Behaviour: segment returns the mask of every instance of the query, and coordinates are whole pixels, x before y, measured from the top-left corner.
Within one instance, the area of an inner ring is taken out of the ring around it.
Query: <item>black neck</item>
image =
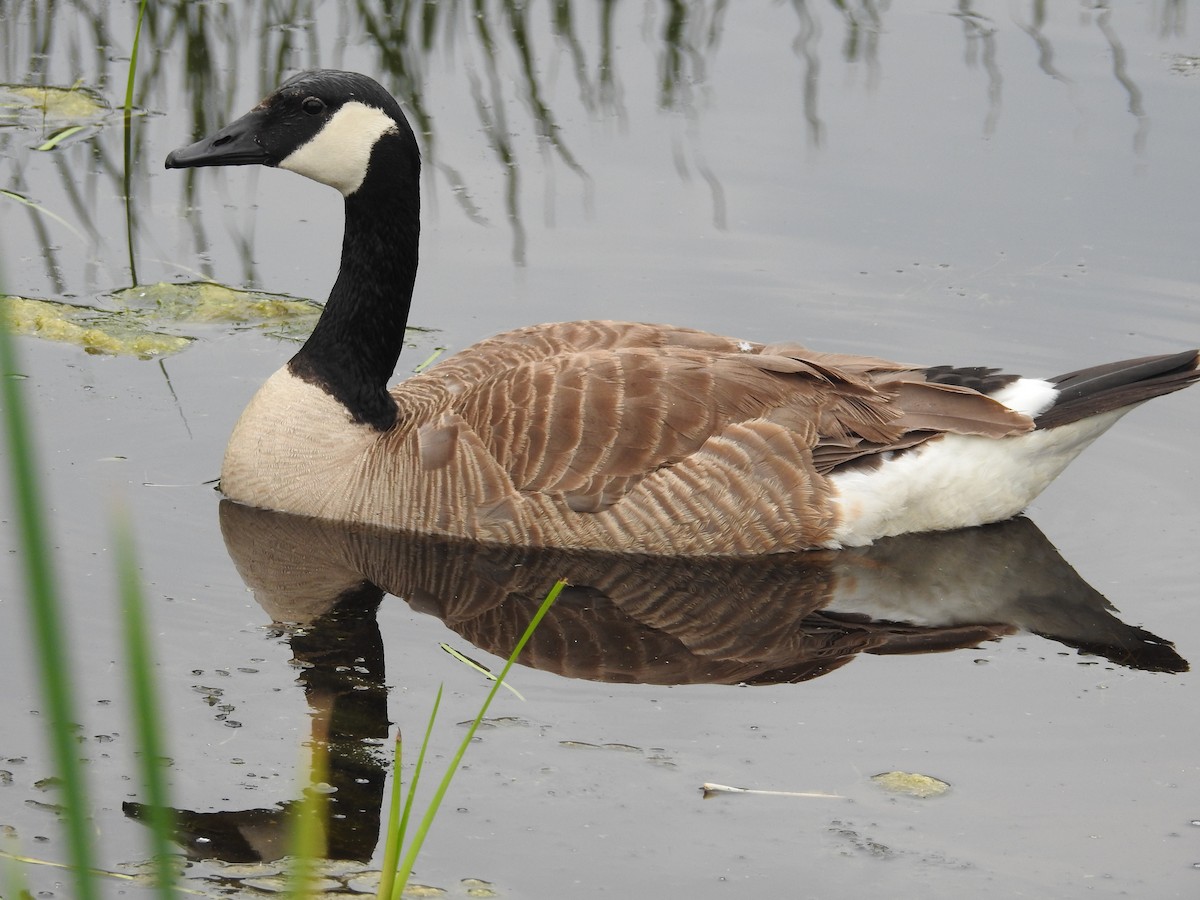
[[[383,431],[395,424],[396,406],[386,389],[402,348],[418,263],[419,215],[419,163],[414,152],[407,152],[399,137],[389,134],[380,139],[373,152],[368,173],[361,187],[345,200],[345,229],[339,273],[324,310],[309,339],[288,364],[295,376],[320,386],[347,407],[353,420]]]

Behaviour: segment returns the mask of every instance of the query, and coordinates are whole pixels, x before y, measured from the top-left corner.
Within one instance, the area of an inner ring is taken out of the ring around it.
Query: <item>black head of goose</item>
[[[983,368],[921,367],[866,357],[816,352],[795,344],[758,344],[667,325],[589,321],[530,326],[485,340],[387,390],[403,341],[418,261],[420,156],[416,141],[395,99],[363,74],[321,70],[296,75],[244,116],[211,136],[167,156],[168,168],[258,164],[288,169],[338,189],[345,197],[345,233],[338,276],[318,325],[300,351],[258,391],[234,428],[221,473],[222,491],[241,503],[316,517],[500,543],[670,555],[743,555],[866,544],[882,536],[972,526],[1008,518],[1023,509],[1078,453],[1133,406],[1198,380],[1196,350],[1104,365],[1047,379],[1022,378]]]

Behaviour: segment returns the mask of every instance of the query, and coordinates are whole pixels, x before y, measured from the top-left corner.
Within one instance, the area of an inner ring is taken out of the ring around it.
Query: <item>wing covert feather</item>
[[[790,438],[775,442],[780,456],[756,475],[777,482],[781,472],[794,467],[802,478],[819,477],[843,466],[867,464],[949,432],[999,437],[1032,429],[1031,420],[971,389],[926,382],[920,368],[869,357],[812,352],[794,344],[750,344],[690,330],[642,324],[595,321],[519,329],[478,344],[431,370],[446,386],[459,428],[470,429],[475,447],[508,474],[514,491],[555,495],[577,512],[597,512],[617,502],[653,473],[693,456],[736,426],[760,421],[785,430]],[[432,432],[422,436],[423,461],[428,467],[460,445],[457,436]]]

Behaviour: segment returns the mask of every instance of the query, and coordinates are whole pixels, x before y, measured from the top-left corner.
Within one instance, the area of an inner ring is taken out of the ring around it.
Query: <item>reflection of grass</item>
[[[717,77],[722,32],[735,27],[743,9],[725,0],[672,0],[638,9],[609,0],[594,5],[564,0],[446,0],[440,3],[383,4],[362,0],[340,6],[333,35],[324,38],[317,22],[331,7],[306,0],[282,4],[203,4],[166,0],[145,8],[146,40],[160,52],[146,56],[141,83],[125,90],[124,105],[172,110],[172,130],[180,136],[208,133],[238,112],[248,82],[256,96],[268,94],[295,68],[343,64],[344,46],[365,47],[374,58],[360,67],[376,76],[406,104],[432,183],[445,183],[453,200],[473,222],[505,218],[512,232],[512,258],[524,263],[531,154],[539,154],[542,167],[561,165],[581,183],[585,209],[590,206],[592,187],[563,96],[569,92],[591,118],[624,122],[626,97],[638,92],[652,96],[660,108],[698,120],[704,116],[709,81]],[[809,140],[819,146],[826,126],[819,112],[831,53],[866,69],[868,87],[879,80],[881,47],[896,11],[867,0],[821,5],[795,2],[770,38],[792,46]],[[112,35],[122,33],[129,7],[116,4],[76,4],[26,29],[29,4],[19,4],[16,13],[0,19],[0,41],[17,61],[4,77],[44,82],[50,62],[84,47],[107,48],[90,60],[89,84],[106,86],[122,82],[107,71],[123,51]],[[497,212],[481,206],[487,190],[458,162],[475,148],[446,152],[434,138],[438,131],[429,94],[439,57],[468,73],[458,103],[475,107],[482,139],[504,184]],[[98,243],[104,230],[96,225],[94,170],[126,198],[129,247],[148,238],[138,230],[131,190],[118,187],[127,173],[90,126],[70,137],[70,143],[88,139],[96,162],[86,171],[60,163],[63,193],[71,199],[76,225]],[[1026,64],[1001,55],[1000,26],[965,8],[950,13],[963,21],[964,67],[982,66],[987,79],[985,132],[998,126],[1002,65]],[[1123,50],[1105,11],[1093,17],[1113,56],[1113,76],[1129,97],[1129,108],[1138,120],[1137,146],[1144,142],[1146,123],[1138,90],[1125,71]],[[645,46],[653,56],[655,76],[636,86],[621,82],[631,57],[644,48],[617,40],[619,26],[640,15]],[[1038,64],[1055,78],[1068,77],[1047,65],[1054,49],[1041,26],[1046,12],[1037,4],[1031,25],[1016,25],[1036,45]],[[252,231],[231,228],[248,284],[256,280]],[[145,161],[146,128],[126,129],[127,154]],[[1178,29],[1178,5],[1161,5],[1162,32]],[[200,216],[193,225],[197,255],[205,257],[209,242]],[[717,173],[701,172],[712,187],[715,219],[723,219]],[[160,86],[178,76],[182,97],[166,99]],[[184,178],[184,202],[195,207],[195,173]],[[575,90],[564,92],[555,80],[561,59]],[[13,176],[5,187],[40,200],[44,192],[25,190]],[[685,136],[702,160],[699,130],[693,128]],[[254,60],[254,69],[239,71],[243,54]],[[820,38],[832,32],[842,35],[839,45]],[[22,173],[23,150],[13,170]],[[8,136],[0,130],[0,154]]]

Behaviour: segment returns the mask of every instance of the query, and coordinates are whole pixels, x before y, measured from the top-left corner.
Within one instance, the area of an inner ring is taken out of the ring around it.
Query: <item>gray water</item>
[[[284,172],[253,169],[164,172],[165,153],[240,114],[294,70],[316,65],[368,71],[398,93],[423,136],[425,216],[414,325],[430,328],[400,360],[401,377],[440,346],[452,350],[519,323],[598,317],[672,321],[756,340],[784,340],[923,363],[989,364],[1035,375],[1192,346],[1200,339],[1200,176],[1200,45],[1186,4],[1052,5],[613,4],[530,3],[525,11],[442,3],[425,39],[417,15],[390,22],[371,5],[298,4],[295,19],[213,4],[155,4],[143,50],[131,172],[132,254],[126,237],[120,116],[102,114],[50,151],[35,150],[60,124],[29,115],[0,117],[0,185],[46,211],[0,196],[0,260],[5,288],[18,295],[109,307],[108,292],[138,283],[207,279],[321,300],[336,270],[341,223],[337,194]],[[875,616],[1001,623],[1018,633],[945,654],[850,655],[848,664],[799,684],[628,684],[559,675],[583,644],[511,676],[526,702],[501,694],[418,864],[417,879],[463,897],[474,877],[506,897],[620,896],[1193,897],[1200,888],[1200,686],[1192,673],[1147,670],[1074,649],[1046,599],[1019,564],[983,579],[978,611],[944,610],[953,584],[976,575],[968,551],[945,578],[926,579],[927,608],[876,595]],[[311,729],[311,662],[273,618],[305,618],[249,591],[227,550],[212,484],[232,423],[255,389],[296,347],[252,329],[212,325],[181,328],[198,341],[160,364],[32,338],[19,342],[70,620],[71,655],[102,865],[114,870],[145,858],[144,828],[121,811],[138,796],[113,585],[112,505],[132,508],[156,645],[176,807],[204,813],[269,810],[298,796]],[[1075,463],[1029,510],[1029,519],[1086,583],[1121,610],[1110,623],[1096,597],[1075,585],[1102,629],[1146,628],[1194,663],[1200,651],[1197,554],[1200,471],[1194,451],[1200,391],[1163,398],[1132,414]],[[377,611],[384,672],[360,687],[379,703],[359,744],[392,720],[415,742],[439,682],[448,690],[432,760],[439,772],[487,684],[438,648],[443,640],[493,668],[489,633],[410,585]],[[5,480],[0,575],[0,773],[0,818],[29,856],[64,859],[38,713]],[[91,86],[115,106],[123,98],[134,13],[128,4],[15,5],[0,9],[0,83]],[[953,786],[927,801],[884,793],[869,777],[893,769],[929,774]],[[700,795],[708,781],[770,790],[835,792],[845,800]],[[274,871],[206,861],[188,869],[193,888]],[[49,896],[70,896],[58,871],[32,865],[28,878]],[[467,604],[468,583],[439,587]],[[748,635],[768,612],[738,621]]]

